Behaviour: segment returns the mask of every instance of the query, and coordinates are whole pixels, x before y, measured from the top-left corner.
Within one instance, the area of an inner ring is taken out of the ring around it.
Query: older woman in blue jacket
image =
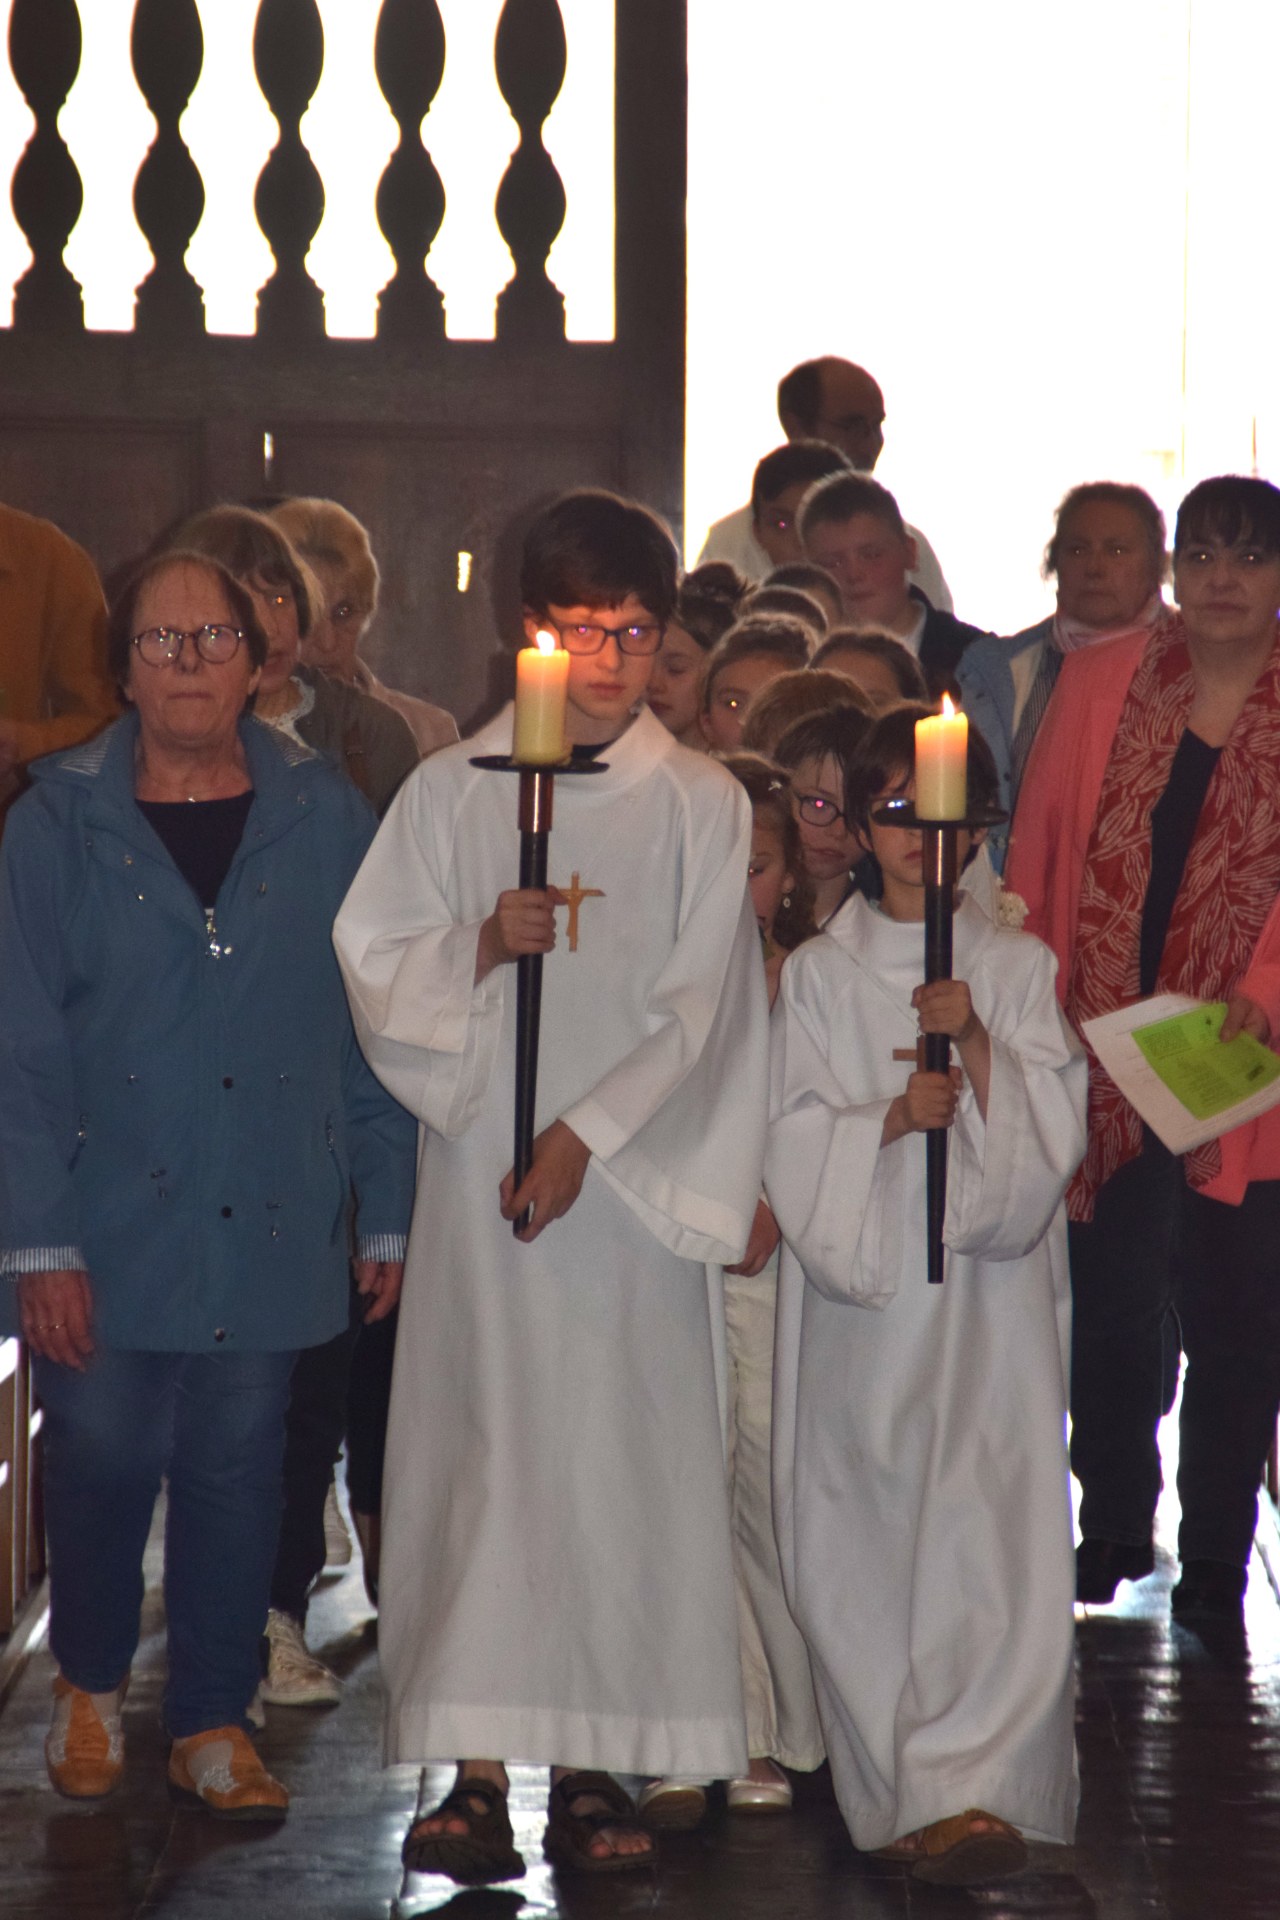
[[[355,1041],[329,930],[375,826],[367,804],[321,757],[246,716],[266,649],[251,601],[216,561],[170,552],[150,562],[126,591],[110,630],[111,662],[132,710],[88,745],[35,764],[33,789],[12,809],[0,857],[0,1275],[0,1310],[30,1344],[44,1417],[52,1647],[59,1666],[46,1757],[54,1787],[73,1798],[101,1798],[119,1782],[124,1761],[120,1711],[139,1632],[142,1556],[162,1475],[169,1480],[165,1562],[171,1789],[221,1817],[282,1818],[289,1801],[246,1737],[279,1520],[283,1424],[295,1356],[347,1324],[350,1211],[354,1194],[358,1286],[374,1319],[396,1304],[413,1187],[413,1125],[368,1073]]]

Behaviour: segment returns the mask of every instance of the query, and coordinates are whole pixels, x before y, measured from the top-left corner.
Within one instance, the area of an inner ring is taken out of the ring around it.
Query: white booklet
[[[1280,1105],[1280,1057],[1245,1033],[1225,1045],[1217,1038],[1225,1010],[1223,1003],[1203,1003],[1183,994],[1160,994],[1083,1023],[1083,1031],[1101,1064],[1124,1095],[1170,1151],[1181,1154],[1212,1140]]]

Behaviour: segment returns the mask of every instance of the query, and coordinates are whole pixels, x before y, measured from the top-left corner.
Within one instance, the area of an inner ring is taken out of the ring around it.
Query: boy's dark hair
[[[1175,557],[1196,542],[1205,541],[1231,546],[1247,543],[1273,555],[1280,555],[1280,489],[1260,478],[1241,476],[1220,476],[1198,483],[1181,502],[1177,517],[1174,542]]]
[[[107,666],[122,693],[131,665],[132,641],[136,632],[136,605],[146,584],[174,566],[191,565],[216,578],[233,612],[235,624],[244,633],[244,642],[252,667],[261,668],[267,656],[267,641],[250,595],[226,566],[212,556],[180,547],[151,553],[130,572],[113,600],[107,627]]]
[[[783,564],[771,570],[761,584],[766,587],[779,586],[797,587],[806,592],[825,591],[839,604],[843,603],[840,584],[829,570],[810,561],[795,561]]]
[[[842,674],[820,669],[816,671],[811,667],[784,673],[771,680],[754,695],[748,707],[742,730],[742,750],[771,756],[777,742],[794,723],[809,715],[837,705],[850,704],[868,706],[860,689]]]
[[[766,614],[785,614],[799,619],[811,628],[815,638],[825,634],[827,629],[827,617],[818,601],[802,589],[794,587],[765,585],[755,589],[745,598],[741,608],[741,617],[747,619]]]
[[[793,770],[804,761],[830,758],[835,762],[843,784],[847,784],[847,769],[872,721],[865,708],[856,703],[856,694],[848,700],[829,705],[794,721],[779,738],[772,757],[784,768]]]
[[[262,512],[232,503],[223,503],[192,516],[181,524],[172,535],[173,546],[218,562],[237,580],[248,585],[256,582],[289,594],[294,604],[300,638],[306,637],[323,609],[323,597],[313,574],[297,554],[283,529]]]
[[[918,720],[937,714],[938,707],[923,702],[905,702],[882,712],[871,722],[845,772],[845,823],[866,836],[871,801],[913,773],[915,760],[915,727]],[[969,803],[976,810],[998,806],[1000,781],[991,751],[980,731],[970,722],[968,731],[967,776]]]
[[[578,489],[561,496],[539,515],[525,534],[519,585],[524,604],[536,617],[547,617],[551,606],[615,606],[634,595],[663,626],[670,618],[676,605],[678,558],[674,540],[663,522],[645,506],[601,489]]]
[[[829,443],[815,439],[800,439],[785,444],[773,450],[758,462],[753,475],[751,502],[753,515],[758,513],[763,506],[797,484],[813,484],[836,473],[852,471],[852,464],[844,453]]]
[[[703,650],[710,650],[739,618],[739,607],[751,588],[751,582],[728,561],[709,561],[687,572],[679,582],[673,618]]]
[[[752,805],[753,819],[763,818],[780,836],[786,865],[793,878],[793,888],[781,903],[774,920],[773,934],[778,946],[789,952],[804,940],[813,936],[817,930],[813,915],[813,887],[805,869],[798,826],[790,802],[790,783],[785,770],[763,755],[748,751],[738,751],[715,756],[744,788]]]
[[[893,673],[904,700],[928,702],[928,686],[917,657],[897,638],[880,629],[833,628],[812,656],[810,668],[825,667],[831,659],[840,654],[859,654],[882,661]]]
[[[714,683],[725,669],[746,658],[761,656],[777,658],[790,668],[802,668],[808,664],[813,638],[811,631],[802,622],[784,615],[742,620],[728,631],[710,652],[704,672],[701,699],[703,711],[709,711]]]
[[[806,541],[815,527],[822,524],[842,523],[859,514],[867,514],[885,523],[901,538],[907,538],[905,524],[895,498],[890,491],[868,475],[857,471],[833,474],[816,484],[802,500],[799,517],[801,539]]]

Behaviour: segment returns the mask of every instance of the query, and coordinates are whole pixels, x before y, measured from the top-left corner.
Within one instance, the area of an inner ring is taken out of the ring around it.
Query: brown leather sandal
[[[581,1770],[567,1774],[552,1787],[548,1802],[548,1820],[543,1839],[544,1854],[554,1865],[587,1873],[604,1873],[652,1869],[657,1858],[655,1845],[639,1822],[634,1802],[614,1778],[603,1771]],[[606,1828],[624,1829],[645,1835],[648,1845],[644,1851],[626,1854],[612,1853],[597,1857],[589,1851],[591,1841]],[[587,1797],[599,1798],[605,1805],[589,1811],[573,1812],[573,1803]]]
[[[402,1862],[409,1870],[421,1873],[442,1873],[463,1886],[480,1886],[522,1877],[526,1871],[523,1857],[516,1851],[505,1793],[490,1781],[476,1777],[463,1778],[437,1807],[414,1823],[402,1846]],[[467,1822],[466,1834],[421,1831],[426,1821],[442,1815],[453,1815]]]
[[[922,1850],[918,1834],[910,1834],[899,1838],[882,1847],[869,1850],[871,1857],[901,1864],[910,1864],[920,1857]]]
[[[970,1808],[962,1813],[934,1822],[919,1831],[917,1856],[912,1867],[913,1877],[934,1884],[964,1886],[1008,1878],[1026,1868],[1027,1848],[1017,1829],[982,1808]],[[984,1830],[974,1830],[974,1819],[989,1823]]]

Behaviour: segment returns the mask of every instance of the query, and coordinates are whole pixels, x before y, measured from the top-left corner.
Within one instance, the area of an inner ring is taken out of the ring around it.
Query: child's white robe
[[[966,1083],[950,1138],[945,1285],[926,1283],[925,1136],[916,1133],[881,1149],[883,1118],[912,1069],[892,1053],[916,1044],[911,992],[923,977],[923,927],[892,921],[857,899],[823,935],[787,960],[774,1019],[773,1082],[765,1184],[784,1236],[778,1316],[774,1409],[775,1511],[789,1601],[809,1644],[836,1793],[857,1847],[871,1850],[939,1818],[979,1805],[1041,1838],[1071,1839],[1077,1799],[1073,1733],[1073,1558],[1065,1432],[1069,1294],[1063,1191],[1084,1150],[1085,1062],[1057,1007],[1052,954],[1035,939],[993,927],[971,899],[956,908],[954,968],[993,1038],[987,1126]]]
[[[389,1703],[386,1751],[389,1761],[486,1757],[650,1773],[735,1774],[746,1761],[719,1391],[724,1341],[718,1267],[741,1257],[758,1199],[767,1107],[767,1005],[756,926],[745,894],[751,812],[741,789],[720,766],[679,747],[647,710],[603,754],[608,771],[557,780],[548,870],[552,884],[603,890],[580,903],[577,953],[558,911],[558,947],[545,959],[537,1127],[562,1117],[594,1151],[578,1203],[531,1245],[518,1244],[498,1211],[498,1182],[511,1166],[516,968],[502,965],[473,987],[479,926],[518,876],[517,777],[471,767],[469,755],[510,750],[510,708],[476,738],[438,753],[411,775],[387,816],[334,929],[362,1044],[376,1073],[421,1120],[419,1184],[401,1308],[388,1445],[378,1639]]]

